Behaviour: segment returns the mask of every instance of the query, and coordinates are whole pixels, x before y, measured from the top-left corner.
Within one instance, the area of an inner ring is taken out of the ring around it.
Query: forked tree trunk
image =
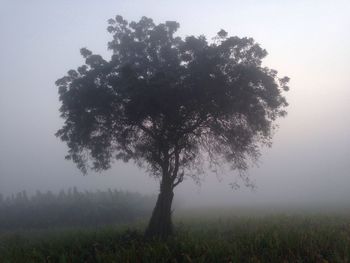
[[[160,192],[154,209],[148,226],[144,235],[148,238],[158,238],[165,239],[169,236],[173,234],[173,228],[171,216],[171,207],[174,194],[172,186],[172,182],[163,177],[163,179],[161,183]]]

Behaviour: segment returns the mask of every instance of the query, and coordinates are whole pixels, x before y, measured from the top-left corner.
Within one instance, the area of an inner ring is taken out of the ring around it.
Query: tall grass
[[[150,241],[143,238],[143,231],[145,223],[104,228],[99,230],[88,229],[57,231],[46,231],[38,234],[30,233],[19,235],[8,234],[0,237],[0,262],[6,263],[27,262],[57,262],[61,263],[70,262],[201,262],[333,262],[350,262],[350,217],[346,216],[326,215],[295,215],[245,216],[239,217],[205,218],[187,217],[175,219],[176,235],[166,241],[154,240]]]

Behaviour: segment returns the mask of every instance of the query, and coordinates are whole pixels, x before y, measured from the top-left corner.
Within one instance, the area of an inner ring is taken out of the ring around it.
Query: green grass
[[[108,227],[101,229],[74,229],[26,232],[22,233],[9,233],[0,235],[0,263],[58,262],[62,263],[69,262],[164,262],[323,262],[350,262],[350,216],[322,215],[280,215],[264,216],[246,215],[239,217],[200,217],[190,216],[175,218],[176,235],[165,242],[155,240],[150,242],[143,239],[142,233],[145,224],[139,224],[130,226]]]

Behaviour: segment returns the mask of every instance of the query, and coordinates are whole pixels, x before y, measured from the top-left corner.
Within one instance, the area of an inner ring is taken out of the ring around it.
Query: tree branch
[[[176,182],[175,180],[172,186],[172,188],[174,188],[183,181],[184,177],[184,171],[182,171],[179,176],[178,175]]]

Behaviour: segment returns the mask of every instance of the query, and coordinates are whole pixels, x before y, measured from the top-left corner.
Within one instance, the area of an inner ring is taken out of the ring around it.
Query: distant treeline
[[[49,191],[45,193],[37,191],[35,195],[30,196],[24,191],[5,198],[0,195],[0,231],[39,228],[65,227],[88,226],[97,226],[110,224],[131,222],[150,215],[152,209],[155,203],[155,196],[145,196],[140,194],[113,190],[90,192],[91,191],[79,192],[76,187],[67,191],[61,191],[57,194],[53,193]]]

